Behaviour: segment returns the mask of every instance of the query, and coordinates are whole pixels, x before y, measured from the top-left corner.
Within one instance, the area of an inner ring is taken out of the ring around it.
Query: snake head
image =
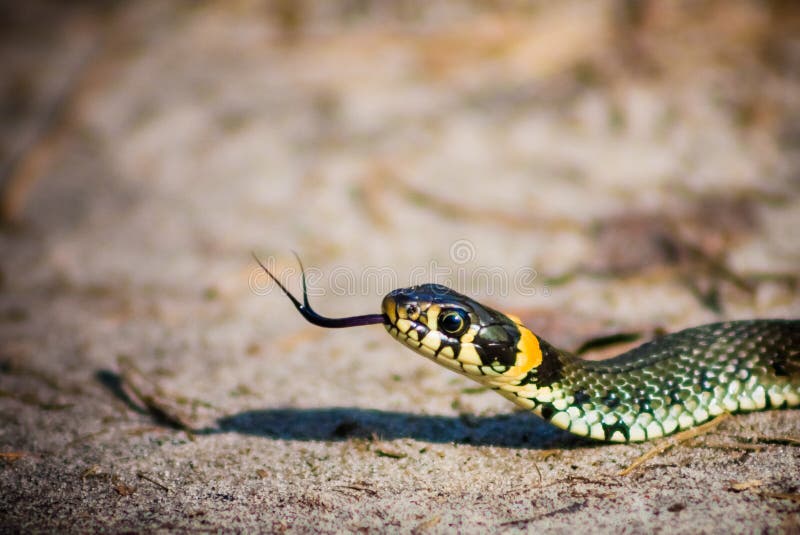
[[[542,364],[542,352],[538,338],[516,318],[482,305],[470,298],[442,285],[427,284],[394,290],[383,298],[381,313],[339,318],[325,317],[315,311],[308,301],[306,279],[300,260],[303,287],[302,301],[294,296],[266,266],[254,255],[256,261],[273,281],[287,296],[301,315],[312,324],[327,328],[344,328],[382,323],[389,333],[409,348],[449,368],[489,385],[518,384],[531,370]]]
[[[519,381],[533,368],[541,364],[542,356],[537,337],[516,318],[482,305],[470,298],[442,285],[425,284],[408,288],[397,289],[385,296],[381,305],[385,328],[396,339],[413,350],[445,366],[486,384],[500,384]]]

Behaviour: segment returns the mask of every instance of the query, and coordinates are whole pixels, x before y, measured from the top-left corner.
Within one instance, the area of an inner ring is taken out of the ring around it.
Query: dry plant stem
[[[430,518],[422,522],[412,529],[411,533],[415,535],[427,532],[435,526],[441,521],[441,515],[435,515]]]
[[[779,444],[793,446],[800,446],[800,438],[788,436],[776,436],[756,434],[750,436],[730,435],[732,437],[747,442],[755,442],[773,444]]]
[[[703,444],[697,443],[692,443],[689,447],[694,447],[710,449],[728,450],[747,451],[763,451],[767,449],[767,445],[751,444],[741,444],[719,443],[707,443]]]
[[[763,486],[763,480],[758,480],[752,479],[747,481],[737,482],[733,482],[729,488],[735,492],[739,492],[756,488]]]
[[[341,485],[333,488],[340,489],[348,489],[363,492],[372,496],[377,496],[378,492],[368,487],[361,485],[353,484],[351,485]]]
[[[170,488],[159,481],[146,474],[142,472],[137,472],[137,476],[141,479],[145,480],[155,485],[163,490],[168,493],[172,491]]]
[[[122,357],[118,360],[121,382],[148,411],[161,420],[178,429],[191,432],[192,426],[183,416],[176,414],[170,404],[163,399],[164,397],[159,388],[148,380],[128,358]]]
[[[677,434],[661,442],[650,450],[635,460],[626,468],[619,472],[618,476],[627,476],[650,459],[663,453],[673,447],[686,441],[704,434],[712,430],[724,421],[730,418],[730,413],[723,413],[715,419],[696,427]]]
[[[12,462],[30,456],[30,454],[26,452],[2,452],[0,455],[0,460],[8,462]]]
[[[796,503],[800,503],[800,494],[796,493],[781,493],[763,492],[759,493],[759,495],[764,497],[789,500]]]

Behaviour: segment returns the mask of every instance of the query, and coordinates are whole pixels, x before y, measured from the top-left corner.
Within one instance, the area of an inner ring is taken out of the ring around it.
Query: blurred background
[[[522,1],[425,3],[356,0],[339,2],[283,1],[187,2],[53,2],[3,3],[1,171],[5,247],[21,250],[2,265],[11,283],[19,272],[30,283],[41,282],[43,258],[62,280],[81,285],[236,286],[247,251],[254,250],[291,264],[290,248],[301,252],[307,263],[397,268],[401,282],[413,268],[433,261],[452,266],[451,246],[467,239],[471,266],[532,267],[540,284],[598,284],[601,290],[621,278],[694,262],[688,283],[716,311],[723,309],[718,290],[699,280],[709,270],[745,292],[727,296],[750,311],[760,291],[752,277],[792,279],[798,263],[798,147],[800,54],[798,10],[792,1],[681,2],[651,1],[546,2]],[[786,292],[763,290],[768,305]],[[372,288],[372,297],[392,288]]]
[[[464,382],[405,352],[378,329],[334,334],[307,327],[256,269],[249,252],[255,251],[297,288],[295,249],[314,272],[315,307],[328,316],[376,312],[383,292],[433,277],[504,310],[520,314],[530,327],[555,343],[574,350],[588,337],[624,331],[651,333],[724,318],[800,316],[800,4],[789,0],[417,1],[413,0],[44,1],[0,2],[0,398],[5,430],[0,445],[6,452],[55,450],[102,429],[109,431],[63,452],[66,460],[126,458],[131,440],[151,454],[140,435],[124,435],[130,412],[97,380],[135,360],[138,370],[173,392],[194,426],[211,425],[218,418],[253,408],[359,406],[384,410],[491,414],[509,409],[501,399],[457,395]],[[46,496],[65,466],[23,465],[4,477],[34,484],[14,497]],[[324,358],[325,372],[305,382],[310,359]]]

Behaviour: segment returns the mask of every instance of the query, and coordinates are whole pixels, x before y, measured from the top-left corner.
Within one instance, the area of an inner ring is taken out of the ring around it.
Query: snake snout
[[[396,301],[393,296],[394,292],[388,294],[383,298],[381,306],[381,310],[384,316],[387,320],[387,323],[392,325],[396,323],[397,318],[396,307]]]
[[[399,289],[393,291],[385,296],[382,302],[381,309],[387,325],[396,325],[398,319],[416,319],[415,310],[419,312],[419,307],[416,299],[413,294],[407,291],[409,289]]]

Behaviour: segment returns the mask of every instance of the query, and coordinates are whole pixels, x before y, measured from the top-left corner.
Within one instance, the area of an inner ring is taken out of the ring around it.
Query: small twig
[[[691,439],[707,433],[718,426],[722,422],[730,418],[730,413],[723,413],[715,419],[696,427],[687,430],[677,434],[660,443],[632,462],[629,466],[618,473],[619,476],[627,476],[648,460],[661,454],[673,447]]]
[[[586,501],[579,501],[558,509],[536,516],[532,517],[508,521],[498,524],[498,526],[509,526],[519,527],[532,522],[557,515],[563,513],[574,513],[581,509],[586,505]]]
[[[561,485],[565,483],[576,482],[597,485],[620,485],[620,482],[612,479],[594,479],[582,476],[575,475],[571,475],[556,480],[546,484],[544,487],[550,487],[556,485]]]
[[[84,470],[81,474],[81,479],[94,478],[98,478],[109,477],[109,474],[105,473],[99,465],[93,464]]]
[[[729,489],[736,492],[740,492],[760,487],[764,484],[762,480],[747,480],[740,482],[731,482]]]
[[[368,487],[361,485],[353,484],[351,485],[339,485],[333,488],[339,490],[343,489],[347,489],[354,490],[364,492],[372,496],[377,496],[378,492]]]
[[[436,525],[441,521],[441,515],[435,515],[430,518],[420,523],[411,530],[411,533],[415,535],[418,534],[423,533],[434,527]]]
[[[560,449],[548,449],[546,450],[542,450],[537,453],[537,457],[541,460],[545,460],[551,457],[558,456],[562,454],[564,450]]]
[[[399,459],[407,457],[407,454],[391,448],[382,443],[380,438],[377,433],[373,433],[371,437],[372,442],[375,444],[375,453],[379,456],[392,458]]]
[[[168,493],[173,491],[172,489],[166,485],[155,479],[143,472],[137,472],[137,477],[144,480],[149,482],[157,486],[163,490]]]
[[[692,447],[726,450],[755,451],[763,451],[768,448],[766,445],[752,444],[741,444],[719,443],[691,444]]]
[[[112,484],[115,491],[121,496],[129,496],[136,492],[137,488],[126,484],[120,480],[117,476],[112,476]]]
[[[800,504],[800,493],[783,493],[763,492],[758,493],[759,496],[765,497],[789,500]]]
[[[191,431],[192,425],[181,415],[176,413],[175,409],[164,401],[164,396],[157,385],[153,385],[132,362],[129,358],[123,356],[118,359],[118,364],[120,368],[120,381],[122,387],[126,387],[133,395],[152,415],[173,427],[182,430]]]
[[[26,452],[18,451],[16,452],[0,452],[0,460],[2,460],[10,463],[16,461],[25,457],[30,457],[28,456],[32,455]]]
[[[534,462],[533,461],[533,466],[537,473],[538,477],[538,482],[539,486],[541,486],[543,481],[543,478],[540,470],[538,466],[538,463]]]
[[[778,444],[794,446],[800,446],[800,438],[788,436],[773,436],[767,435],[755,434],[750,436],[738,435],[726,435],[733,438],[747,442],[758,442],[770,444]]]
[[[407,454],[405,453],[383,447],[379,447],[375,449],[376,455],[383,457],[387,457],[397,459],[401,459],[407,457]]]

